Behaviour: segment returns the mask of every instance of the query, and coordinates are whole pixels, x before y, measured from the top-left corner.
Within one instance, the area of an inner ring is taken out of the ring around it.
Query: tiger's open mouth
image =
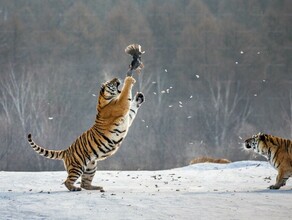
[[[256,140],[249,138],[251,139],[247,139],[244,144],[244,147],[247,149],[256,149],[258,144],[258,142],[256,142]]]
[[[248,143],[246,141],[245,146],[245,148],[249,149],[253,147]]]

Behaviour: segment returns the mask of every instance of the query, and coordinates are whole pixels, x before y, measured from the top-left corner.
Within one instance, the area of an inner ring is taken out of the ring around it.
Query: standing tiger
[[[286,184],[286,182],[291,175],[292,177],[292,141],[287,139],[261,133],[253,136],[245,141],[245,148],[248,150],[252,150],[257,153],[267,158],[269,162],[278,172],[275,184],[268,187],[271,189],[278,189]]]
[[[33,149],[39,154],[47,158],[61,160],[63,160],[65,168],[68,174],[65,184],[69,191],[79,191],[83,188],[89,190],[103,190],[103,188],[99,186],[94,186],[91,184],[97,168],[97,161],[103,160],[112,155],[118,150],[127,134],[128,130],[132,123],[140,106],[144,100],[144,95],[138,92],[132,101],[132,89],[135,79],[128,75],[125,79],[123,87],[121,91],[118,88],[121,82],[116,78],[103,84],[100,91],[97,107],[97,113],[95,121],[92,127],[80,136],[65,150],[48,150],[36,144],[32,139],[30,133],[28,136],[28,141]],[[74,186],[74,184],[81,175],[81,187]]]

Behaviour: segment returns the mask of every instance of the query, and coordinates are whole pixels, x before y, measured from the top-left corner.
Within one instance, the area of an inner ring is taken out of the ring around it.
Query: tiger
[[[31,134],[28,134],[28,141],[33,150],[44,157],[57,160],[63,160],[65,169],[67,172],[67,178],[64,183],[69,191],[80,191],[82,188],[88,190],[97,190],[104,191],[103,187],[91,185],[93,178],[97,169],[97,161],[103,160],[116,153],[116,152],[120,147],[128,132],[129,128],[134,120],[138,110],[144,101],[144,93],[138,92],[132,100],[132,90],[133,84],[137,81],[131,76],[126,76],[122,90],[119,90],[120,80],[115,78],[102,84],[100,91],[96,108],[97,112],[95,120],[91,128],[90,128],[82,134],[65,150],[48,150],[35,143],[32,138]],[[74,184],[80,176],[81,178],[81,182],[80,187],[75,186]]]
[[[286,184],[286,182],[292,174],[292,140],[286,139],[279,137],[261,133],[259,133],[245,140],[244,146],[246,150],[252,150],[257,153],[265,157],[269,162],[278,172],[276,179],[276,183],[268,187],[271,189],[278,189]]]
[[[231,163],[231,161],[227,159],[222,158],[218,158],[217,160],[217,158],[207,157],[199,157],[197,158],[196,158],[190,161],[190,165],[200,163],[215,163],[224,164]]]

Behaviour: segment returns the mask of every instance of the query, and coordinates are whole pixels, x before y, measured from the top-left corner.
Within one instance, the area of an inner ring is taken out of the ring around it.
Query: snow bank
[[[94,180],[95,184],[103,186],[106,192],[92,191],[68,192],[62,183],[66,177],[66,172],[0,172],[1,183],[0,188],[0,213],[1,219],[134,219],[246,219],[250,218],[261,219],[288,219],[292,217],[291,207],[292,191],[292,185],[289,179],[286,186],[277,191],[267,189],[275,180],[277,172],[267,162],[251,161],[245,161],[226,164],[198,164],[176,169],[157,171],[98,171]]]

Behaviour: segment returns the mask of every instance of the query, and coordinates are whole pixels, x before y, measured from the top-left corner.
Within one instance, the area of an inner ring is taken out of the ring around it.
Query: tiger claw
[[[76,187],[71,183],[70,183],[67,179],[64,183],[68,190],[71,191],[81,191],[81,188],[80,187]]]
[[[79,191],[83,190],[79,187],[74,187],[69,190],[73,192]]]
[[[138,105],[140,105],[145,101],[144,94],[140,92],[139,91],[136,95],[135,99]]]
[[[81,187],[87,190],[98,190],[102,191],[103,189],[103,187],[99,186],[94,186],[90,184],[81,184]]]
[[[273,185],[269,186],[269,189],[275,189],[276,190],[280,188],[281,187],[276,185]]]

